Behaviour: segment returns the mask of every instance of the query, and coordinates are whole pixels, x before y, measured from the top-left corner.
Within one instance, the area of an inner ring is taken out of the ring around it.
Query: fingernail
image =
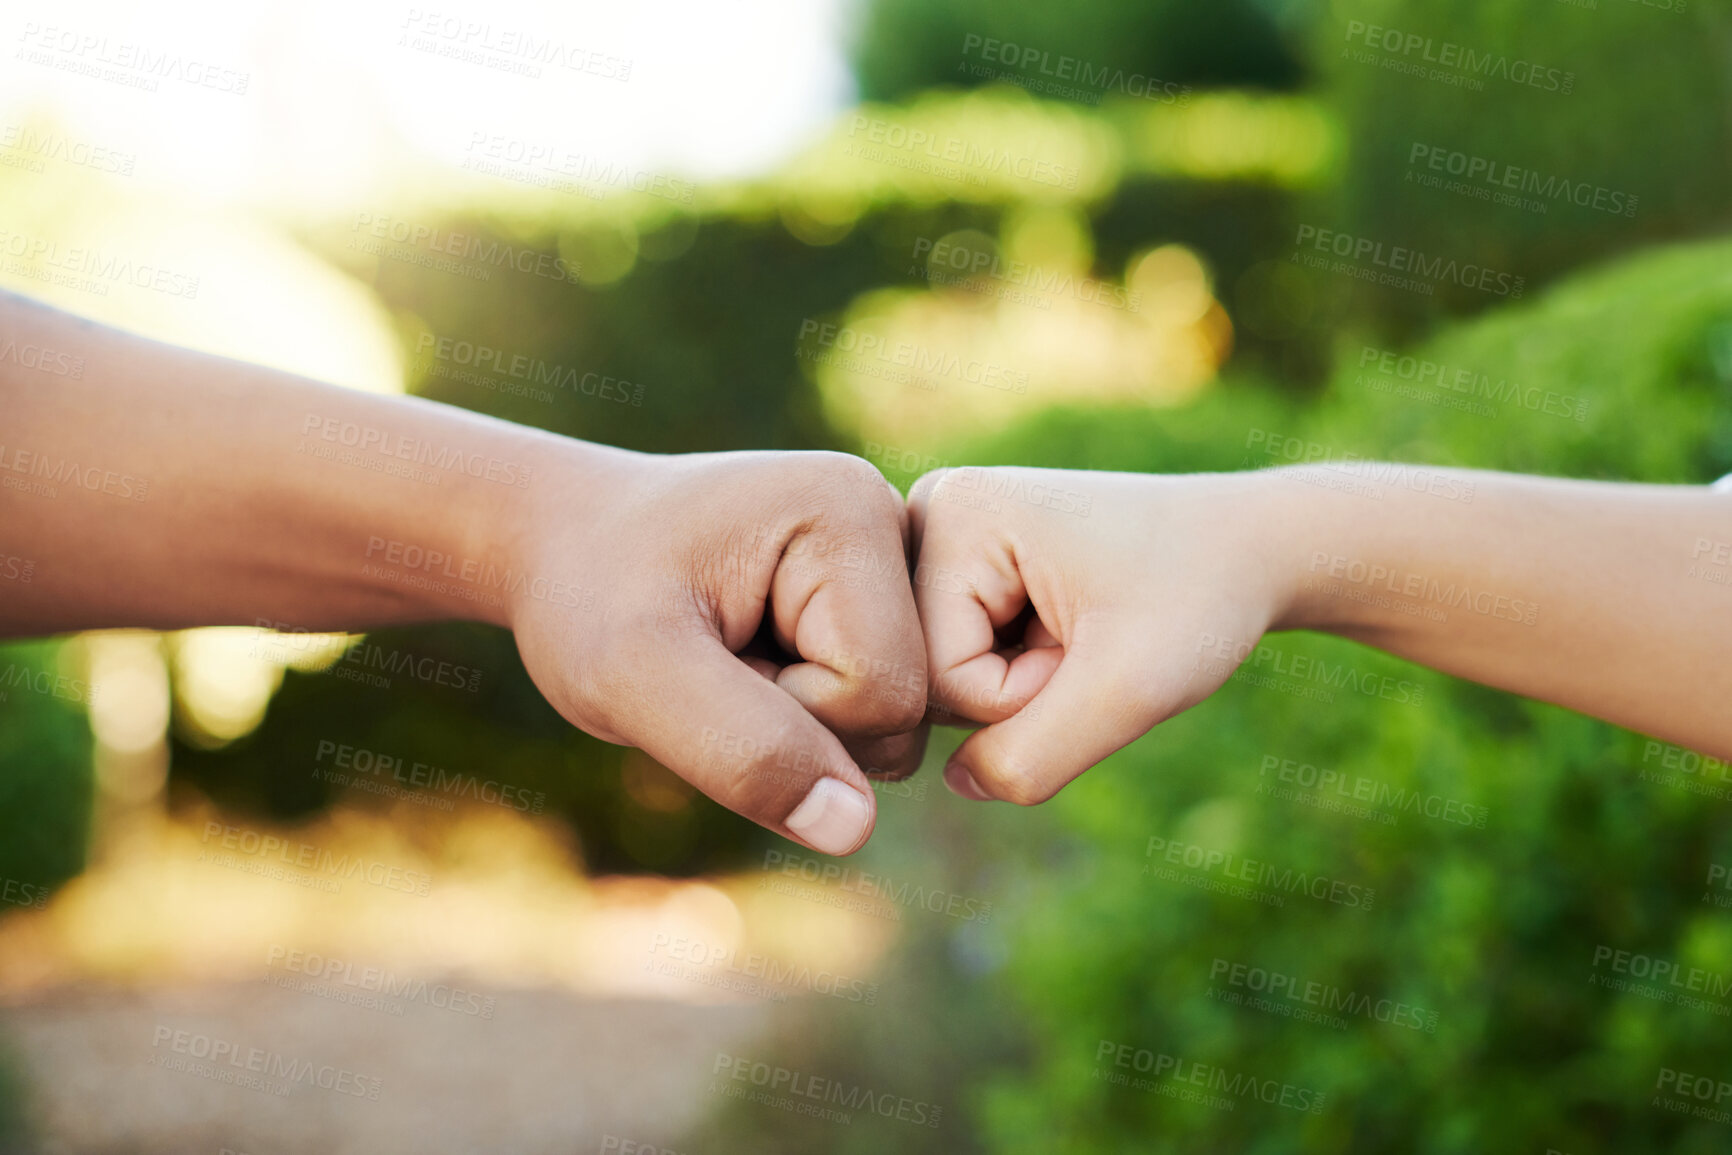
[[[943,772],[943,778],[948,788],[957,795],[974,801],[989,801],[994,799],[982,789],[967,769],[958,762],[947,762]]]
[[[825,853],[840,855],[853,851],[863,840],[871,820],[871,806],[861,794],[835,778],[823,777],[815,784],[802,802],[785,820],[785,825],[812,845]]]

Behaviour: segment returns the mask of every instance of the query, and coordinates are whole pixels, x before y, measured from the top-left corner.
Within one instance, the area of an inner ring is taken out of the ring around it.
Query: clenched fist
[[[526,573],[552,576],[600,593],[590,613],[520,594],[507,611],[527,668],[548,700],[572,723],[605,740],[638,746],[723,804],[820,852],[847,855],[865,843],[875,820],[874,796],[860,766],[897,775],[913,772],[924,749],[926,694],[921,636],[908,576],[906,519],[901,495],[865,461],[841,454],[765,452],[656,457],[620,453],[610,458],[607,496],[578,520],[568,512],[571,490],[556,483],[542,487],[507,547]]]
[[[1044,801],[1104,757],[1211,693],[1232,673],[1232,665],[1200,661],[1203,638],[1257,639],[1271,623],[1279,601],[1270,544],[1261,534],[1255,476],[1172,477],[1034,469],[969,467],[929,473],[915,485],[908,503],[918,551],[914,590],[925,634],[932,699],[938,707],[984,727],[964,741],[943,771],[948,786],[965,797],[1031,804]]]

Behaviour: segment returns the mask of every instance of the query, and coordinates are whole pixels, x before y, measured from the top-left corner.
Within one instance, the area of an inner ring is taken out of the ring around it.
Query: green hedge
[[[1732,976],[1732,924],[1702,896],[1708,863],[1732,861],[1732,805],[1640,779],[1661,766],[1640,735],[1430,672],[1371,650],[1319,635],[1272,635],[1254,673],[1105,762],[1042,808],[975,807],[940,796],[890,807],[860,867],[996,900],[990,924],[917,917],[877,1008],[820,1008],[760,1049],[783,1065],[947,1104],[946,1125],[935,1133],[863,1119],[845,1128],[742,1106],[700,1137],[705,1151],[898,1150],[1044,1155],[1050,1152],[1698,1152],[1725,1150],[1727,1131],[1651,1105],[1662,1066],[1732,1080],[1725,1017],[1612,991],[1594,982],[1596,949],[1628,950]],[[1352,342],[1328,391],[1307,411],[1243,382],[1225,384],[1188,410],[1050,413],[997,441],[955,446],[948,459],[1167,471],[1237,467],[1250,429],[1266,429],[1351,452],[1585,476],[1700,482],[1728,470],[1732,244],[1719,241],[1662,251],[1575,278],[1526,305],[1444,332],[1414,356],[1586,401],[1584,420],[1507,403],[1492,417],[1368,390]],[[1145,873],[1151,837],[1231,852],[1376,892],[1369,909],[1289,895],[1281,908],[1207,891]],[[1108,1082],[1118,1047],[1163,1056],[1321,1098],[1316,1115],[1240,1096],[1225,1110]],[[1436,818],[1398,809],[1393,827],[1260,793],[1285,758],[1455,806]],[[1259,968],[1354,995],[1340,1024],[1306,1022],[1225,1001],[1220,965]],[[957,736],[938,737],[928,775]]]

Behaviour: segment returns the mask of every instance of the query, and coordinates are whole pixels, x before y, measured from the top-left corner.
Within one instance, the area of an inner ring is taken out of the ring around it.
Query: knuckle
[[[820,772],[823,762],[821,754],[816,748],[808,748],[789,726],[777,726],[757,737],[752,754],[729,767],[720,777],[720,801],[740,813],[759,819],[780,820],[798,804]]]
[[[990,790],[997,798],[1021,806],[1034,806],[1045,802],[1054,796],[1062,786],[1062,781],[1051,781],[1021,758],[1000,756],[984,767]]]
[[[911,690],[898,693],[888,705],[889,715],[886,721],[896,733],[911,731],[919,727],[925,716],[927,705],[927,698],[924,692],[918,693]]]
[[[937,468],[923,474],[915,481],[910,490],[911,499],[917,497],[923,500],[930,498],[933,489],[941,483],[943,478],[950,470],[946,468]]]
[[[954,675],[933,680],[933,698],[951,713],[982,723],[993,723],[1013,717],[1026,703],[1018,701],[999,691],[975,685],[960,677]]]
[[[794,463],[802,483],[827,497],[844,496],[851,500],[859,500],[862,496],[888,504],[896,492],[880,471],[865,459],[854,455],[833,451],[813,450],[792,455],[797,459]]]
[[[863,736],[880,737],[903,733],[918,727],[924,715],[926,706],[924,697],[893,686],[862,685],[858,690],[852,712],[855,720],[854,729]]]
[[[575,665],[573,672],[575,694],[579,707],[586,717],[617,724],[628,711],[633,703],[640,700],[643,680],[638,674],[634,663],[627,661],[614,644],[604,642]]]

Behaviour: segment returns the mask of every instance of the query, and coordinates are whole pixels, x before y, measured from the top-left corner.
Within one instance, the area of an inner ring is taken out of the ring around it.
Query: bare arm
[[[14,297],[0,300],[0,552],[33,562],[30,581],[0,581],[0,636],[96,627],[283,623],[295,629],[356,631],[392,623],[467,618],[511,627],[535,683],[568,720],[607,740],[638,745],[726,805],[822,852],[848,853],[866,841],[876,808],[856,757],[878,770],[911,772],[922,754],[925,695],[917,617],[906,578],[904,512],[898,494],[865,461],[829,453],[645,455],[574,441],[414,398],[369,396],[145,340]],[[788,661],[739,658],[768,617]],[[863,672],[883,668],[915,670],[918,684],[889,696]],[[882,558],[868,582],[837,559]],[[82,359],[81,374],[40,369],[44,349],[56,370]]]
[[[176,627],[251,623],[262,616],[303,629],[355,630],[393,623],[467,617],[506,625],[503,599],[447,583],[447,591],[385,579],[383,539],[472,559],[502,560],[514,508],[557,461],[597,480],[625,455],[417,399],[374,396],[152,342],[9,295],[0,297],[0,338],[83,359],[80,378],[30,370],[12,358],[0,363],[0,512],[10,548],[36,562],[35,578],[0,599],[0,633],[22,634],[104,626]],[[574,507],[599,491],[594,483],[574,489]]]
[[[1027,803],[1042,801],[1103,757],[1214,692],[1270,629],[1332,631],[1448,672],[1571,708],[1723,757],[1732,751],[1732,497],[1703,487],[1628,485],[1369,464],[1297,467],[1242,474],[1155,476],[1004,468],[948,470],[921,479],[909,501],[921,551],[915,579],[935,700],[986,727],[964,742],[945,774],[958,793]],[[996,635],[1031,601],[1037,615],[1018,645],[1004,647]]]
[[[1385,484],[1378,502],[1335,491],[1300,499],[1294,542],[1301,557],[1297,587],[1273,628],[1308,628],[1337,633],[1452,674],[1555,703],[1700,749],[1732,754],[1732,584],[1732,495],[1703,487],[1616,484],[1467,471],[1428,471],[1461,497]]]

